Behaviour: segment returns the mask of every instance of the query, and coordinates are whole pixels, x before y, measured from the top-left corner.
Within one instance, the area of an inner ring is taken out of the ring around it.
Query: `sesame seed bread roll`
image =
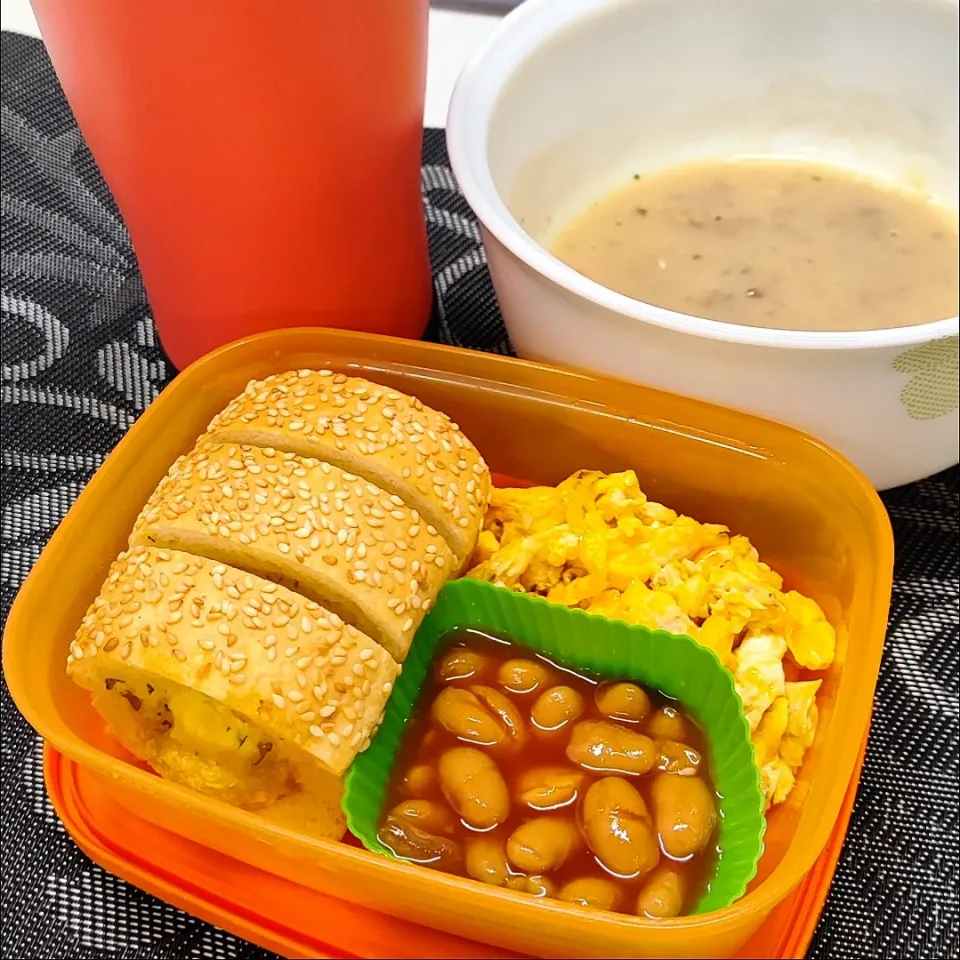
[[[398,661],[404,660],[417,627],[445,581],[455,572],[455,560],[444,540],[396,495],[388,495],[376,485],[325,462],[264,448],[202,441],[171,468],[138,518],[130,543],[160,546],[208,557],[277,582],[320,603],[379,642]]]
[[[215,562],[174,551],[134,546],[116,560],[70,647],[66,671],[77,683],[93,692],[98,708],[110,701],[105,712],[125,746],[161,772],[202,791],[240,805],[257,807],[342,774],[357,753],[370,744],[400,668],[377,643],[319,605],[268,581]]]
[[[371,480],[415,509],[442,534],[461,566],[469,559],[478,537],[491,489],[490,471],[475,447],[447,415],[425,406],[417,399],[363,379],[322,371],[301,370],[283,373],[252,383],[211,422],[209,433],[222,441],[266,446],[324,460]]]

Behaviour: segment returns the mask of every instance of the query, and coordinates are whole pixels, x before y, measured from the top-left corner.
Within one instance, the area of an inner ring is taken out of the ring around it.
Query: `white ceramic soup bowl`
[[[464,195],[479,218],[493,282],[513,345],[521,357],[596,371],[741,409],[803,428],[843,452],[881,489],[922,478],[958,462],[958,319],[864,332],[783,331],[715,322],[666,310],[613,292],[564,265],[547,251],[558,231],[590,202],[639,173],[690,160],[745,155],[779,155],[835,163],[920,190],[955,211],[958,199],[958,5],[954,0],[528,0],[495,30],[461,75],[451,104],[447,135],[452,164]]]

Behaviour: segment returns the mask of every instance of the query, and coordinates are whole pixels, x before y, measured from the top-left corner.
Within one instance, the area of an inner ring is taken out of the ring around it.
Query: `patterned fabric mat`
[[[4,619],[16,592],[50,534],[109,450],[172,376],[158,345],[133,253],[120,218],[77,129],[40,42],[5,32],[2,37],[2,541],[0,597]],[[809,955],[813,958],[945,958],[958,956],[958,497],[960,471],[956,468],[884,496],[896,534],[897,568],[889,632],[877,693],[875,717],[860,792],[836,878]],[[2,957],[92,958],[111,957],[265,960],[266,953],[191,918],[114,879],[89,862],[67,838],[44,794],[40,741],[15,709],[4,683],[0,708],[2,727],[2,899]],[[441,130],[425,134],[422,178],[438,305],[430,336],[450,344],[507,353],[510,347],[496,307],[475,220],[454,186]]]

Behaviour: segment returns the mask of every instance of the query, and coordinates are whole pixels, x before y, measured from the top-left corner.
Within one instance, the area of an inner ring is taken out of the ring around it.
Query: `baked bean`
[[[434,701],[431,710],[431,716],[435,723],[464,741],[481,746],[494,746],[502,743],[506,738],[506,731],[471,691],[454,687],[448,687],[440,692]]]
[[[551,878],[539,875],[531,876],[517,876],[511,877],[507,884],[510,889],[541,898],[551,898],[556,896],[556,887]]]
[[[462,856],[459,845],[453,840],[437,836],[419,828],[409,821],[396,818],[391,815],[386,818],[378,833],[378,840],[398,857],[421,865],[439,869],[448,872],[459,872],[462,861]]]
[[[642,796],[630,782],[618,777],[606,777],[591,785],[584,797],[582,813],[585,833],[589,847],[603,865],[613,874],[626,878],[642,875],[655,867],[659,860],[659,850],[648,810]]]
[[[577,829],[569,820],[558,817],[544,817],[526,822],[515,829],[507,841],[506,848],[509,861],[520,870],[532,874],[547,873],[559,868],[579,845],[580,839]]]
[[[445,797],[464,822],[476,829],[489,829],[503,822],[510,813],[510,800],[506,784],[494,760],[482,751],[468,747],[449,749],[440,756],[438,764],[440,783]]]
[[[467,873],[476,880],[496,886],[504,886],[514,876],[508,865],[504,841],[496,836],[480,835],[467,838],[465,850],[465,865]]]
[[[643,734],[606,721],[582,721],[573,728],[571,739],[566,749],[566,755],[571,761],[589,769],[633,775],[641,775],[647,773],[655,767],[657,754],[653,741]]]
[[[657,752],[657,769],[663,772],[683,776],[692,776],[697,774],[701,763],[701,756],[696,750],[681,743],[670,740],[658,740],[655,744]]]
[[[430,833],[451,835],[454,831],[455,821],[450,811],[446,807],[432,801],[423,799],[411,799],[399,803],[391,811],[389,815],[397,819],[409,821],[419,828]]]
[[[617,909],[620,904],[622,898],[620,890],[614,882],[601,878],[586,877],[567,882],[558,893],[558,899],[582,906],[612,911]]]
[[[497,680],[504,689],[515,694],[530,694],[544,687],[550,683],[552,672],[545,664],[534,660],[526,659],[511,659],[504,662],[500,667],[497,674]]]
[[[437,779],[435,769],[427,764],[418,764],[411,767],[404,776],[402,784],[402,791],[412,797],[422,798],[432,795],[437,787]]]
[[[685,892],[683,878],[677,871],[668,865],[662,863],[649,876],[637,897],[636,914],[654,919],[664,919],[678,916],[682,910]]]
[[[646,722],[644,729],[649,736],[654,739],[671,740],[681,742],[688,740],[689,731],[686,721],[677,708],[667,705],[660,708],[651,715]]]
[[[671,857],[682,859],[702,851],[710,840],[718,821],[718,816],[715,797],[701,778],[694,776],[677,776],[661,773],[654,780],[650,789],[656,826],[663,849]]]
[[[652,707],[649,697],[641,687],[633,683],[622,681],[613,683],[600,684],[595,691],[596,704],[601,713],[612,718],[636,722],[642,721],[650,714]]]
[[[517,801],[537,811],[546,811],[558,809],[569,805],[577,799],[584,777],[580,771],[563,767],[537,767],[520,774],[517,783]]]
[[[552,732],[560,730],[581,715],[584,709],[584,698],[578,691],[568,686],[559,685],[542,692],[531,708],[531,718],[536,727],[543,731]]]
[[[508,745],[515,750],[519,750],[523,748],[526,738],[526,732],[523,719],[519,711],[509,699],[498,691],[490,687],[481,685],[473,685],[469,689],[483,706],[491,713],[500,724],[506,735],[503,745]]]
[[[484,673],[490,663],[489,659],[481,653],[462,647],[454,647],[445,653],[437,663],[435,670],[438,680],[448,683],[454,683],[458,681],[475,680]]]

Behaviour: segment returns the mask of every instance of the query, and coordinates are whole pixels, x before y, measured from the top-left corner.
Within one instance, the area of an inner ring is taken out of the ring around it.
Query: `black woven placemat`
[[[156,344],[150,313],[122,221],[77,130],[40,41],[2,34],[2,505],[0,592],[3,617],[46,540],[102,459],[170,377],[171,369]],[[931,479],[885,495],[896,533],[897,563],[893,607],[861,789],[837,876],[809,955],[818,958],[945,958],[958,956],[958,469],[954,468]],[[0,690],[2,874],[2,958],[267,958],[264,952],[193,919],[114,879],[89,862],[65,835],[44,793],[39,740],[15,709],[5,685]],[[422,177],[438,303],[430,336],[458,346],[510,352],[497,310],[475,221],[455,187],[440,130],[425,134]]]

